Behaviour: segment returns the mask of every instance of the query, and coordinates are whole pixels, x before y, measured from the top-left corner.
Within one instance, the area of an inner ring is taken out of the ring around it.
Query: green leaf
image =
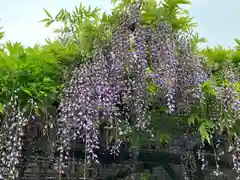
[[[159,136],[159,140],[160,144],[164,143],[168,144],[169,142],[169,134],[167,133],[160,133]]]
[[[46,18],[44,19],[38,22],[48,22],[52,20],[53,19]]]
[[[149,83],[148,85],[148,89],[150,93],[150,94],[155,95],[157,91],[157,89],[158,89],[156,84],[152,83]]]
[[[3,105],[4,104],[0,103],[0,113],[3,113]]]
[[[191,125],[195,123],[195,117],[194,116],[190,116],[188,119],[188,124]]]
[[[32,97],[33,96],[31,92],[31,91],[26,88],[23,88],[23,91],[27,94]]]
[[[47,83],[49,82],[53,82],[53,80],[48,77],[44,77],[44,80],[43,81]]]
[[[111,3],[114,5],[119,1],[117,0],[111,0]]]
[[[59,12],[55,17],[56,20],[61,20],[61,18],[60,18],[64,13],[61,9]]]
[[[43,9],[47,16],[52,20],[53,20],[53,19],[49,12],[44,8],[45,9]]]
[[[0,41],[4,36],[4,32],[0,32]]]
[[[235,38],[234,40],[239,46],[240,44],[240,40]]]
[[[184,4],[191,5],[191,1],[189,0],[178,0],[179,5],[180,4]]]
[[[55,21],[53,20],[49,21],[45,24],[45,27],[48,27]]]
[[[37,116],[40,116],[39,109],[40,108],[34,107],[34,111]]]
[[[203,122],[200,124],[199,131],[201,135],[201,139],[203,143],[205,139],[206,140],[207,140],[208,143],[211,144],[210,140],[209,127],[208,123],[204,122]]]

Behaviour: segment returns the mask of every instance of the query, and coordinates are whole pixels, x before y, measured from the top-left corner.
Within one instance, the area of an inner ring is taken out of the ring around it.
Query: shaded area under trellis
[[[181,168],[182,162],[181,158],[183,152],[174,153],[162,147],[161,150],[152,146],[150,140],[146,145],[134,148],[138,150],[135,159],[133,156],[134,153],[130,147],[129,142],[122,143],[119,156],[112,155],[103,144],[97,152],[100,162],[100,164],[90,168],[85,168],[86,172],[85,179],[104,180],[109,180],[126,179],[135,174],[150,174],[151,177],[157,179],[159,175],[155,171],[160,168],[165,175],[161,174],[160,177],[166,176],[169,180],[180,180],[179,177],[183,177]],[[54,170],[54,164],[59,160],[59,155],[56,151],[56,147],[51,146],[52,141],[56,143],[56,126],[47,130],[47,135],[42,132],[44,121],[55,124],[54,120],[55,116],[50,119],[31,121],[25,129],[24,146],[22,153],[23,155],[21,162],[19,165],[19,176],[18,180],[32,180],[60,179],[57,170]],[[80,142],[75,142],[75,146],[71,150],[71,154],[74,158],[70,161],[68,170],[65,170],[65,177],[61,179],[84,179],[84,159],[85,155],[84,150],[84,145]],[[216,167],[215,157],[210,146],[204,146],[208,153],[206,158],[209,162],[209,166],[203,173],[201,170],[201,162],[198,161],[195,153],[195,158],[197,166],[197,173],[198,177],[197,180],[208,180],[209,172],[214,170]],[[227,176],[232,180],[235,176],[231,166],[231,156],[228,152],[225,157],[220,160],[219,164],[222,171],[226,171]],[[199,147],[201,141],[194,139],[179,143],[182,144],[194,155],[195,150]],[[222,138],[223,145],[227,143],[226,138]],[[55,108],[54,108],[50,110],[54,115],[56,110]],[[175,138],[170,140],[174,142]],[[182,132],[178,135],[181,136]]]
[[[161,167],[166,177],[171,178],[168,180],[180,180],[179,177],[183,177],[181,170],[177,172],[176,167],[180,168],[182,163],[181,158],[181,154],[171,153],[171,152],[147,149],[140,149],[136,158],[134,162],[132,161],[133,157],[132,154],[128,148],[123,146],[118,157],[110,154],[110,152],[103,148],[98,151],[99,159],[101,163],[93,167],[89,168],[84,167],[84,150],[80,148],[81,149],[74,149],[74,158],[69,160],[69,168],[65,169],[65,173],[61,179],[84,179],[84,168],[87,173],[85,179],[107,180],[120,179],[125,179],[129,177],[133,174],[143,174],[149,171],[150,177],[156,177],[156,180],[158,175],[154,173],[154,169]],[[27,152],[25,150],[25,155],[22,160],[26,160],[20,164],[20,175],[19,180],[30,180],[59,179],[59,173],[54,168],[55,164],[59,159],[57,154],[54,154],[52,157],[48,155],[40,150],[34,152],[30,152],[30,147]],[[215,158],[212,153],[207,153],[206,158],[209,162],[208,170],[207,168],[203,173],[200,168],[201,162],[196,159],[197,169],[197,180],[202,180],[207,179],[209,173],[205,172],[214,170],[216,165]],[[219,163],[221,170],[228,172],[228,176],[234,177],[234,173],[231,170],[231,163],[224,157]],[[160,177],[164,176],[162,174]]]
[[[156,169],[162,168],[161,169],[169,180],[179,180],[179,177],[183,177],[181,168],[182,164],[181,156],[185,153],[180,151],[176,153],[169,150],[163,144],[161,148],[152,146],[150,141],[140,147],[135,147],[138,151],[133,151],[130,147],[129,142],[123,143],[120,149],[120,153],[118,156],[112,155],[110,153],[104,145],[104,137],[102,140],[103,144],[97,152],[99,158],[100,164],[93,166],[95,167],[88,168],[84,167],[84,158],[85,157],[84,146],[81,142],[75,142],[75,144],[72,148],[70,153],[72,158],[69,164],[69,169],[65,169],[65,177],[61,179],[84,179],[84,168],[86,169],[85,179],[104,180],[128,179],[133,174],[146,174],[146,171],[152,177],[156,177],[157,179]],[[47,135],[42,132],[42,126],[44,119],[31,121],[25,129],[24,146],[22,153],[23,155],[21,162],[19,165],[19,176],[18,180],[32,180],[59,179],[59,173],[54,169],[55,163],[59,160],[59,155],[56,150],[56,147],[52,147],[52,142],[56,142],[56,127],[50,128],[46,131]],[[205,180],[209,175],[208,171],[213,171],[216,167],[215,156],[213,155],[213,151],[210,146],[205,146],[206,152],[207,150],[206,159],[210,162],[208,167],[203,173],[201,170],[201,162],[196,157],[195,151],[196,151],[201,143],[198,139],[192,139],[186,139],[185,142],[179,142],[188,149],[188,151],[194,155],[197,167],[197,173],[198,177],[197,180]],[[227,151],[225,156],[221,158],[219,163],[221,171],[227,171],[227,176],[231,176],[231,180],[235,177],[234,173],[231,166],[231,156]],[[224,136],[221,138],[222,142],[222,146],[225,146],[227,142]],[[55,116],[51,120],[47,119],[47,123],[54,123]],[[55,114],[55,108],[49,110]],[[170,141],[177,141],[174,138]],[[163,174],[159,176],[163,178]],[[175,149],[178,149],[177,144]],[[137,153],[134,158],[134,153]]]

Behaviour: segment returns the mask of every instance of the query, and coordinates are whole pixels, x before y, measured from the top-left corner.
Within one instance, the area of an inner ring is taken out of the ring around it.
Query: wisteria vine
[[[223,127],[232,127],[239,118],[240,98],[234,84],[237,80],[232,71],[228,69],[225,79],[228,79],[228,86],[214,86],[214,94],[210,99],[202,89],[203,84],[212,80],[203,65],[203,59],[195,55],[191,50],[189,39],[183,34],[174,32],[171,25],[163,20],[158,22],[156,28],[141,24],[141,6],[137,3],[132,5],[126,10],[126,14],[116,29],[106,47],[101,47],[96,40],[93,56],[89,62],[76,67],[72,72],[72,76],[63,92],[61,102],[59,107],[60,111],[58,121],[58,137],[60,141],[57,148],[60,152],[60,161],[59,170],[61,174],[68,161],[73,141],[80,140],[84,143],[86,155],[86,163],[90,164],[99,160],[95,150],[100,149],[100,126],[104,125],[115,139],[115,144],[107,147],[114,153],[118,153],[122,138],[133,131],[142,131],[146,133],[152,133],[150,126],[151,119],[149,109],[152,99],[148,89],[149,82],[154,82],[158,89],[162,97],[155,96],[162,99],[161,105],[167,107],[167,114],[181,116],[190,114],[192,107],[198,106],[204,109],[207,118],[213,122],[212,134],[223,131]],[[28,120],[18,105],[18,97],[14,95],[6,109],[10,109],[5,117],[1,127],[0,148],[0,174],[8,174],[8,178],[15,180],[18,175],[17,167],[22,149],[22,138],[24,134],[23,128],[27,124]],[[185,149],[182,158],[186,180],[189,173],[194,174],[195,164],[192,154]],[[233,153],[233,168],[239,175],[240,171],[239,152],[239,137],[235,135],[235,143],[230,149]],[[215,148],[216,168],[215,175],[219,175],[220,170],[217,162],[222,153],[219,149],[219,141]],[[199,158],[202,162],[202,171],[206,168],[207,164],[205,160],[203,147],[200,147],[198,152]],[[186,164],[190,165],[194,168],[189,170]]]
[[[208,79],[199,59],[191,53],[189,45],[183,38],[177,40],[170,25],[166,22],[160,21],[155,29],[139,23],[141,18],[139,4],[133,4],[129,9],[127,14],[112,36],[111,42],[109,43],[107,53],[103,48],[96,45],[93,57],[91,63],[75,69],[72,73],[73,76],[66,90],[60,107],[61,111],[61,117],[59,120],[59,134],[62,144],[60,147],[62,154],[69,149],[68,147],[72,139],[78,137],[84,141],[87,155],[87,163],[97,161],[97,156],[94,149],[99,148],[99,127],[102,123],[106,123],[114,134],[115,141],[120,143],[123,135],[127,134],[133,130],[139,130],[151,132],[149,128],[150,118],[149,113],[150,95],[148,92],[148,78],[157,84],[160,90],[164,92],[164,101],[162,105],[169,107],[167,113],[176,113],[181,106],[178,102],[189,97],[190,92],[185,92],[185,96],[178,92],[184,88],[189,88],[194,95],[192,95],[195,100],[200,98],[200,85]],[[184,106],[192,105],[195,101],[187,99]],[[149,77],[146,77],[148,68],[151,72]],[[179,51],[178,55],[174,54],[177,49]],[[134,25],[134,29],[128,28]],[[117,142],[115,147],[120,146]],[[120,109],[118,105],[122,105]]]

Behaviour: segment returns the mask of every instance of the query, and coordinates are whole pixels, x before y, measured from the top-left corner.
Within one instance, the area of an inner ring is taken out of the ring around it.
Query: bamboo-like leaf
[[[47,21],[49,22],[45,23],[45,27],[49,27],[54,21],[55,20],[50,20],[52,21]]]
[[[59,21],[61,16],[63,12],[63,11],[60,10],[56,16],[55,17],[56,20]]]
[[[0,32],[0,41],[4,36],[4,32]]]
[[[53,20],[53,19],[49,12],[44,8],[45,9],[43,9],[47,16],[52,20]]]

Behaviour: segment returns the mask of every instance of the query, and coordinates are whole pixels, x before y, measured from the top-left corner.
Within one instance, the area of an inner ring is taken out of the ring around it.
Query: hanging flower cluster
[[[144,79],[144,67],[143,59],[145,55],[137,52],[141,51],[146,53],[142,46],[136,46],[135,52],[130,52],[132,43],[144,40],[138,39],[132,33],[125,31],[128,25],[124,25],[119,28],[116,34],[113,35],[110,51],[108,55],[104,55],[103,50],[99,47],[95,47],[95,52],[91,64],[84,65],[80,68],[76,68],[73,72],[73,76],[68,87],[64,92],[64,98],[60,106],[61,112],[59,122],[59,136],[61,137],[62,143],[60,147],[61,155],[66,154],[70,147],[70,142],[77,137],[81,138],[84,142],[87,155],[87,162],[97,161],[97,156],[93,151],[99,147],[98,141],[99,135],[98,128],[101,123],[107,123],[110,129],[114,131],[116,135],[124,135],[131,130],[129,129],[131,120],[136,119],[135,126],[139,129],[146,129],[146,124],[144,122],[146,115],[144,112],[147,112],[147,95],[146,91],[147,85]],[[118,104],[124,104],[124,110],[120,111]],[[129,121],[121,119],[123,113]]]
[[[222,68],[222,75],[223,75],[221,80],[222,84],[216,84],[216,81],[209,81],[210,87],[209,91],[211,95],[207,97],[204,97],[203,105],[205,109],[204,111],[205,115],[212,123],[211,132],[209,132],[212,139],[213,135],[217,138],[216,142],[212,142],[216,164],[216,170],[214,170],[212,174],[215,176],[219,176],[224,174],[220,170],[219,161],[221,157],[227,152],[221,149],[220,144],[227,142],[222,142],[222,140],[218,139],[226,129],[232,129],[235,125],[236,122],[239,118],[240,97],[236,87],[238,79],[237,80],[237,75],[230,66],[227,65]],[[234,146],[229,149],[233,154],[233,162],[234,166],[233,168],[238,174],[239,172],[237,170],[239,166],[238,162],[238,155],[237,151],[238,143],[238,136],[235,135]],[[198,153],[203,161],[208,162],[204,158],[204,153]],[[201,168],[207,167],[205,165]]]
[[[60,107],[61,111],[59,121],[59,129],[58,133],[61,140],[60,150],[62,155],[62,162],[66,162],[71,141],[79,138],[84,141],[87,157],[87,162],[97,161],[97,156],[94,150],[99,148],[99,127],[102,123],[106,123],[110,131],[114,132],[115,141],[120,143],[121,136],[129,133],[133,128],[150,132],[149,125],[148,107],[150,102],[147,88],[148,84],[146,76],[146,69],[151,67],[152,71],[151,77],[157,84],[164,93],[164,98],[166,101],[162,103],[168,107],[168,113],[174,112],[179,108],[177,102],[185,97],[179,97],[179,90],[185,87],[194,88],[191,90],[200,89],[200,84],[207,80],[207,76],[200,63],[195,62],[200,60],[188,51],[191,51],[186,42],[178,39],[182,44],[176,41],[171,26],[165,22],[159,22],[155,30],[140,24],[140,9],[138,4],[134,4],[128,8],[127,16],[123,18],[123,23],[118,26],[109,43],[107,51],[103,48],[96,45],[93,57],[91,63],[83,65],[75,69],[72,73],[72,78],[69,83],[69,85],[64,91],[64,95]],[[185,105],[191,104],[190,99]],[[178,49],[179,51],[178,55],[174,52]],[[148,52],[151,56],[148,60]],[[135,28],[128,28],[133,25]],[[113,148],[114,152],[118,148]],[[115,147],[119,147],[118,143]],[[186,98],[189,95],[185,94]],[[197,96],[195,99],[201,97]],[[66,156],[64,160],[64,153]]]
[[[6,116],[4,117],[2,127],[1,125],[0,150],[0,174],[3,176],[7,176],[4,178],[15,180],[18,176],[17,164],[18,166],[19,164],[19,158],[21,157],[22,147],[23,145],[22,138],[24,134],[24,127],[27,123],[28,121],[29,120],[24,117],[23,111],[21,111],[18,102],[18,96],[14,95],[10,100],[9,104],[5,107]]]
[[[233,170],[237,173],[237,177],[236,180],[239,180],[240,178],[240,141],[239,137],[236,136],[235,141],[232,147],[231,145],[229,148],[229,152],[233,153],[232,154],[233,164]]]

